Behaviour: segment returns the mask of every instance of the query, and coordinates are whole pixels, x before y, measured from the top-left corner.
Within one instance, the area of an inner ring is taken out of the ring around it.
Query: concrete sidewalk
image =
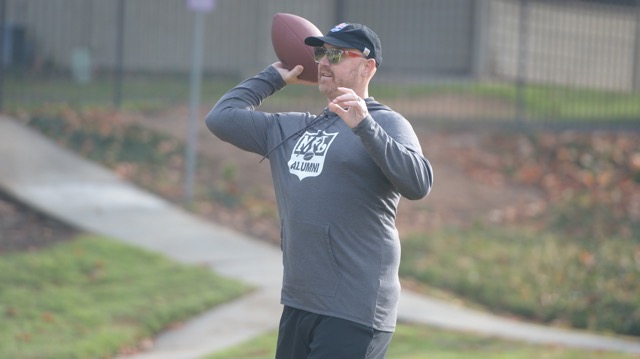
[[[255,292],[236,301],[214,308],[177,329],[171,330],[158,336],[152,349],[145,353],[129,358],[144,359],[176,359],[199,358],[206,354],[228,347],[277,328],[280,314],[279,293],[282,271],[280,250],[271,245],[196,217],[162,199],[121,180],[107,169],[85,160],[66,150],[14,120],[0,116],[0,187],[25,203],[82,230],[104,235],[160,253],[182,263],[204,265],[219,274],[247,282],[257,288]],[[564,345],[599,350],[609,350],[640,354],[640,340],[609,337],[525,323],[482,313],[423,296],[404,290],[400,300],[399,317],[400,321],[480,333],[541,344]]]

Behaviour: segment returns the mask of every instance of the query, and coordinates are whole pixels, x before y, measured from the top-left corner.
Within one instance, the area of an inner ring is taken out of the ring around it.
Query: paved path
[[[108,170],[59,147],[47,139],[14,120],[0,116],[0,187],[25,203],[78,228],[91,232],[104,235],[160,253],[182,263],[206,265],[219,274],[244,281],[256,287],[256,291],[236,301],[222,305],[186,323],[183,327],[165,332],[156,338],[153,349],[145,353],[128,358],[143,359],[180,359],[199,358],[208,353],[234,345],[263,333],[276,329],[280,313],[279,294],[282,273],[280,251],[275,247],[192,215],[160,198],[124,182]],[[502,318],[447,303],[404,290],[400,300],[399,317],[401,321],[485,334],[537,343],[636,353],[640,354],[640,341],[633,338],[606,337],[578,331],[564,330]]]

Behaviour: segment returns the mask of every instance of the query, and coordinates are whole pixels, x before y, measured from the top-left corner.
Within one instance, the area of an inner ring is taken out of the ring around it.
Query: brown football
[[[318,82],[317,67],[313,55],[313,48],[304,43],[305,38],[312,36],[322,36],[321,31],[312,23],[306,19],[296,15],[285,13],[278,13],[273,16],[272,22],[271,33],[273,48],[278,59],[286,68],[291,69],[297,65],[302,65],[304,70],[298,78],[309,81]]]

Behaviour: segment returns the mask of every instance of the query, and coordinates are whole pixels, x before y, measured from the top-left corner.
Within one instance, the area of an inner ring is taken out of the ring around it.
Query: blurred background
[[[640,73],[640,0],[125,0],[0,0],[0,112],[94,162],[100,163],[124,179],[197,215],[278,246],[281,233],[269,168],[257,155],[245,153],[213,137],[203,125],[204,116],[217,100],[234,85],[277,61],[270,39],[272,15],[283,11],[309,19],[324,33],[340,22],[360,22],[369,26],[381,37],[383,62],[370,87],[370,95],[404,115],[414,127],[435,174],[434,189],[424,201],[402,200],[397,221],[403,249],[400,271],[403,287],[454,303],[521,320],[629,337],[636,342],[640,332]],[[30,255],[35,247],[45,259],[74,229],[33,214],[8,194],[0,192],[0,288],[25,288],[14,267],[35,261],[13,262],[13,256]],[[36,269],[19,273],[32,273],[35,290],[17,295],[0,293],[0,314],[10,319],[0,321],[0,342],[39,347],[45,354],[67,342],[72,352],[81,354],[76,333],[47,343],[60,329],[52,325],[46,335],[34,335],[23,328],[38,327],[44,318],[65,317],[58,307],[34,305],[32,319],[20,314],[23,303],[42,296],[38,288],[50,284]],[[485,349],[487,359],[499,351],[506,357],[623,358],[615,353],[571,353],[563,348],[524,347],[510,343],[479,345],[467,332],[443,341],[438,333],[420,331],[417,335],[398,336],[398,343],[409,337],[410,353],[453,352],[465,359]],[[314,86],[290,86],[264,101],[260,110],[320,112],[327,103]],[[139,334],[116,340],[96,358],[116,353],[125,344],[153,336],[176,320],[172,317]],[[85,278],[86,266],[104,267],[105,254],[119,251],[101,248],[109,241],[100,241],[90,265],[79,264],[79,278]],[[54,268],[43,273],[68,272],[60,264],[78,261],[77,249],[60,250],[68,256],[44,261]],[[99,343],[94,321],[67,326],[82,326],[82,334]],[[106,268],[148,267],[149,263],[121,262],[118,254]],[[147,302],[147,292],[108,298],[108,304],[130,298]],[[102,298],[101,283],[92,276],[90,283],[76,286],[82,294],[95,287]],[[110,281],[119,287],[133,287],[127,274]],[[133,323],[144,319],[139,307],[129,305]],[[162,280],[152,271],[136,285]],[[0,357],[22,357],[11,350],[0,347]],[[199,278],[188,292],[202,298]],[[58,299],[73,314],[72,298],[63,296]],[[163,309],[173,311],[184,300],[179,296]],[[426,348],[429,339],[447,348]],[[165,292],[175,294],[174,285],[168,283]],[[418,357],[393,353],[392,358]],[[179,318],[183,319],[195,314],[191,309]],[[66,292],[55,287],[50,295]],[[85,243],[74,238],[70,246]],[[64,358],[89,356],[60,354]],[[187,125],[196,122],[196,133]],[[103,305],[92,309],[102,314]],[[253,356],[229,354],[230,358]]]
[[[360,0],[309,1],[301,0],[237,0],[217,2],[214,10],[207,13],[203,40],[205,87],[211,82],[227,79],[235,80],[251,75],[276,60],[271,44],[270,29],[272,15],[278,12],[293,13],[309,19],[324,33],[334,25],[344,21],[365,23],[378,32],[383,44],[383,64],[375,81],[382,87],[376,96],[410,117],[427,116],[434,118],[480,119],[563,124],[587,121],[591,124],[636,123],[640,113],[640,2],[633,0],[403,0],[398,1]],[[3,72],[2,81],[2,102],[7,109],[24,104],[60,101],[86,103],[112,101],[114,105],[147,99],[152,102],[184,100],[187,92],[172,80],[183,78],[191,69],[195,14],[185,0],[1,0],[1,16]]]

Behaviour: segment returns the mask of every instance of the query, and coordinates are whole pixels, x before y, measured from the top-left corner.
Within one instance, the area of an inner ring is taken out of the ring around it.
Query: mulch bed
[[[79,232],[71,227],[65,224],[55,220],[22,204],[4,192],[0,191],[0,256],[4,253],[11,252],[33,250],[48,246],[59,241],[69,240]]]

